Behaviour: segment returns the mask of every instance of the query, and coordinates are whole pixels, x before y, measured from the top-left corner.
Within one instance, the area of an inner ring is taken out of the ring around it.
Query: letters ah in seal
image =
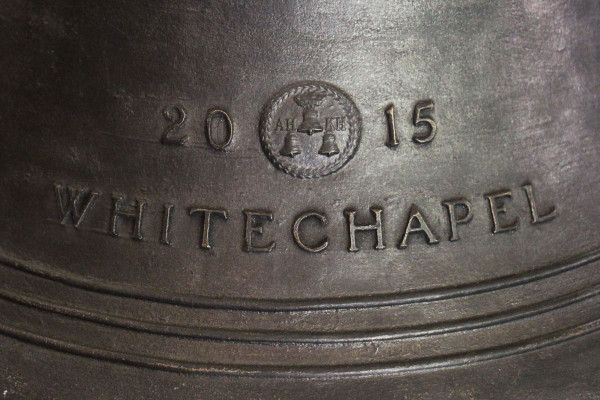
[[[359,145],[361,132],[361,120],[359,111],[348,95],[331,84],[320,82],[302,82],[287,87],[274,96],[265,109],[261,120],[260,137],[265,153],[277,168],[297,178],[319,178],[330,174],[340,169],[352,158]]]

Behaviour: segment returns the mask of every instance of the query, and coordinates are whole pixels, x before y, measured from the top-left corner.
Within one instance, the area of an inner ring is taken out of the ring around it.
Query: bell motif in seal
[[[299,178],[316,178],[328,175],[340,169],[353,157],[360,140],[360,115],[357,108],[347,95],[332,85],[319,82],[308,82],[289,86],[275,96],[264,111],[260,133],[264,150],[275,166],[287,173]]]

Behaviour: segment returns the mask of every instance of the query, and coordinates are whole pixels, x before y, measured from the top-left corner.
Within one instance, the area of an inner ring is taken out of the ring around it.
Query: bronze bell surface
[[[0,3],[0,126],[0,399],[237,399],[513,399],[600,399],[600,7],[593,0],[319,1],[52,1],[20,0]]]

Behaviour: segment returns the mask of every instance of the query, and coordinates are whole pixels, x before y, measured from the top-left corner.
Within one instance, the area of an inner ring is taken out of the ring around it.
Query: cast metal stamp
[[[260,135],[265,153],[276,167],[293,176],[300,178],[319,178],[330,174],[342,168],[354,155],[359,145],[361,133],[361,120],[359,111],[348,95],[332,85],[320,82],[306,82],[292,85],[284,89],[274,96],[265,109],[260,129]]]

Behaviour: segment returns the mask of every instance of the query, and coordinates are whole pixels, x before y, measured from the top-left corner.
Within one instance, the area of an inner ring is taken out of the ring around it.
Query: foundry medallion
[[[261,123],[260,136],[266,154],[276,167],[293,176],[300,178],[316,178],[328,175],[338,170],[352,158],[359,144],[361,131],[360,115],[356,106],[345,93],[332,85],[320,82],[305,82],[289,86],[274,97],[265,109]]]

